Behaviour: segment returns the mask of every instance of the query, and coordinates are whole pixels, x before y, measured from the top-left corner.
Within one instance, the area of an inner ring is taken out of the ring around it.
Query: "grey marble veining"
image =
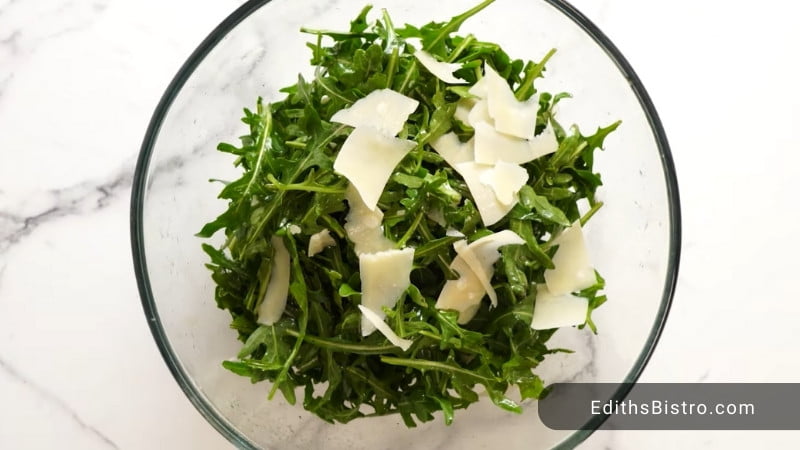
[[[23,387],[28,389],[35,395],[39,397],[48,403],[58,408],[65,417],[76,425],[86,433],[93,436],[107,448],[115,449],[119,449],[118,445],[96,428],[84,421],[67,403],[44,387],[33,383],[29,379],[19,372],[12,366],[0,357],[0,371]]]
[[[0,29],[5,30],[4,35],[0,35],[0,49],[15,57],[26,57],[35,52],[38,46],[45,42],[58,38],[67,34],[84,30],[96,21],[99,15],[107,9],[108,0],[94,0],[90,2],[78,2],[61,0],[52,2],[23,3],[15,0],[0,6]],[[41,26],[46,24],[51,26]]]
[[[0,180],[0,398],[13,407],[0,408],[0,448],[181,448],[189,435],[202,439],[191,447],[215,450],[226,442],[195,413],[165,370],[142,318],[130,265],[128,205],[136,153],[154,105],[178,66],[199,41],[240,2],[229,1],[203,5],[190,1],[163,2],[71,1],[34,2],[0,1],[0,165],[3,175]],[[85,334],[94,328],[107,330],[117,344],[119,356],[86,354],[106,338],[92,339]],[[84,153],[79,146],[58,144],[85,141],[116,143],[114,149],[99,145],[97,156]],[[113,127],[90,127],[101,106],[103,113],[116,115]],[[157,419],[158,410],[183,419],[162,430],[154,429],[156,422],[165,423],[169,417]],[[97,92],[124,93],[121,102],[103,104]],[[185,163],[178,158],[155,168],[156,172],[166,174]],[[57,126],[63,138],[48,139],[49,123],[73,123],[72,127]],[[79,271],[106,272],[105,278],[82,279]],[[91,264],[77,252],[81,246],[93,253]],[[44,137],[47,147],[32,148],[33,137]],[[106,310],[103,300],[88,298],[99,294],[116,306]],[[147,375],[141,379],[130,378],[129,372],[143,372]],[[49,175],[63,172],[70,176],[57,179]],[[167,429],[183,430],[170,437]],[[125,311],[123,323],[115,311]],[[97,74],[114,74],[114,79]]]
[[[32,200],[41,205],[40,210],[32,214],[15,214],[13,210],[0,212],[0,255],[9,249],[8,248],[33,232],[41,225],[65,216],[84,214],[103,209],[112,201],[120,199],[122,192],[127,192],[132,178],[132,171],[131,167],[126,167],[105,181],[98,183],[87,182],[67,188],[47,191],[40,194],[38,201]]]

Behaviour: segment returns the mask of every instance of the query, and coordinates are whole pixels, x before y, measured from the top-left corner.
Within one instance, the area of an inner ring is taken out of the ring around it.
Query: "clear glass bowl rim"
[[[130,221],[131,241],[134,267],[138,288],[146,319],[159,350],[174,378],[194,406],[213,427],[238,448],[255,450],[259,448],[238,432],[205,400],[181,365],[169,342],[159,317],[148,274],[144,243],[143,216],[148,168],[161,126],[173,102],[190,76],[214,47],[241,22],[272,0],[249,0],[238,8],[219,24],[200,44],[181,67],[164,92],[149,122],[138,157],[132,185]],[[681,246],[681,213],[677,178],[671,151],[661,122],[650,98],[643,85],[631,66],[619,50],[601,30],[571,4],[563,0],[542,0],[557,9],[587,33],[604,51],[628,81],[645,114],[656,142],[665,176],[670,228],[667,274],[658,311],[644,347],[618,390],[614,393],[613,400],[623,401],[633,384],[638,380],[653,352],[663,330],[672,301],[677,281]],[[606,421],[608,415],[598,415],[556,447],[558,449],[572,449],[586,439]]]

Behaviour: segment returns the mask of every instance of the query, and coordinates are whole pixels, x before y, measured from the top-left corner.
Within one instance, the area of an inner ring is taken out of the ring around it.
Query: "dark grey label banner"
[[[631,385],[608,383],[559,383],[553,385],[550,393],[538,403],[539,415],[543,423],[551,429],[571,430],[596,428],[598,422],[607,417],[600,429],[661,430],[800,430],[800,384],[715,383],[648,383]],[[631,391],[623,400],[613,400],[626,391]]]

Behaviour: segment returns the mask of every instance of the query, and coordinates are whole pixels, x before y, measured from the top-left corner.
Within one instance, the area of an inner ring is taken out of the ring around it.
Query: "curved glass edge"
[[[599,28],[577,9],[565,0],[543,0],[568,17],[585,31],[605,52],[628,81],[644,112],[655,138],[665,176],[670,225],[670,238],[667,271],[661,303],[644,348],[623,381],[621,387],[612,395],[612,400],[621,401],[629,394],[633,384],[638,380],[652,355],[666,323],[677,283],[681,246],[681,216],[678,183],[674,163],[665,131],[651,99],[638,76],[621,52]],[[593,416],[582,428],[571,435],[563,442],[557,445],[553,450],[564,450],[574,448],[585,440],[610,417],[606,414]]]
[[[237,25],[271,0],[249,0],[224,19],[201,43],[182,66],[165,91],[154,112],[145,134],[136,165],[132,187],[130,224],[133,261],[137,284],[146,318],[157,346],[169,369],[186,396],[206,420],[221,434],[233,444],[240,448],[257,450],[257,446],[242,436],[203,399],[180,364],[168,341],[160,321],[150,285],[144,248],[143,229],[143,213],[148,169],[153,149],[163,121],[174,99],[193,72],[215,46]],[[673,160],[664,129],[653,104],[638,76],[619,50],[601,30],[566,0],[543,0],[564,14],[584,30],[608,55],[629,82],[643,109],[656,139],[665,175],[670,222],[670,243],[667,276],[658,313],[644,348],[622,383],[635,383],[641,375],[654,350],[665,325],[677,282],[681,245],[681,219],[678,183]],[[608,419],[608,415],[594,416],[583,428],[589,428],[576,431],[563,442],[557,445],[555,449],[572,449],[585,440]],[[631,389],[624,384],[613,396],[614,400],[623,400]]]
[[[217,44],[237,25],[271,0],[250,0],[238,8],[220,23],[200,44],[188,58],[171,81],[156,107],[147,128],[137,161],[132,184],[130,226],[132,251],[135,275],[145,315],[152,334],[160,352],[174,378],[187,397],[204,418],[223,436],[238,448],[258,450],[257,446],[241,435],[206,402],[181,365],[168,340],[160,320],[152,292],[148,273],[144,246],[143,223],[144,200],[147,183],[147,172],[155,143],[163,121],[180,90],[197,67]]]

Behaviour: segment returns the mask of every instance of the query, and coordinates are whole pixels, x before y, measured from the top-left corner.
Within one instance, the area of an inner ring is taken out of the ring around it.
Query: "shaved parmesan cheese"
[[[418,50],[414,54],[418,61],[431,73],[443,82],[451,84],[456,84],[465,83],[465,81],[455,77],[452,73],[462,68],[460,64],[447,63],[438,61],[429,53],[422,50]]]
[[[290,257],[281,237],[274,235],[270,241],[274,249],[274,253],[272,261],[272,266],[266,291],[257,312],[258,316],[257,323],[267,325],[271,325],[278,321],[283,313],[286,305],[289,290],[290,278]]]
[[[460,279],[447,281],[437,300],[436,307],[440,309],[453,309],[459,311],[459,318],[458,323],[463,324],[468,322],[478,310],[480,301],[485,293],[489,295],[493,307],[497,305],[496,293],[491,285],[491,280],[494,274],[494,265],[500,257],[499,248],[508,245],[516,245],[524,243],[521,237],[509,230],[504,230],[479,239],[467,245],[462,240],[453,244],[457,254],[450,267],[460,275]]]
[[[485,226],[489,226],[501,220],[513,207],[513,205],[503,205],[497,198],[492,188],[482,183],[480,178],[486,177],[485,173],[492,170],[494,166],[481,164],[473,162],[457,163],[454,168],[461,174],[465,181],[476,204],[477,208]]]
[[[386,136],[372,127],[361,127],[354,129],[344,143],[334,163],[334,170],[345,176],[358,191],[362,199],[369,209],[375,209],[379,198],[395,167],[416,144],[412,141],[404,140]]]
[[[471,94],[479,98],[483,99],[487,97],[488,91],[488,81],[485,76],[484,76],[473,85],[468,91]]]
[[[537,95],[524,102],[518,101],[506,80],[499,75],[491,66],[485,64],[485,74],[488,106],[489,114],[494,120],[495,127],[497,131],[516,137],[524,139],[532,139],[535,132],[536,121],[539,108],[539,99]]]
[[[474,158],[474,141],[471,139],[465,143],[460,142],[458,137],[454,132],[449,132],[432,141],[431,145],[434,149],[449,165],[454,167],[457,163],[472,161]]]
[[[467,237],[464,234],[457,230],[453,228],[449,228],[445,231],[446,236],[453,237],[458,237],[463,238]]]
[[[475,161],[482,164],[494,164],[500,161],[504,161],[516,164],[522,164],[531,161],[534,157],[529,141],[501,133],[495,130],[495,128],[486,122],[479,122],[471,126],[475,129],[474,139],[475,141]]]
[[[419,104],[417,100],[412,99],[390,89],[379,89],[372,92],[346,109],[339,110],[331,117],[331,121],[352,126],[356,128],[363,127],[373,128],[388,136],[396,136],[402,129],[410,114],[414,112]]]
[[[577,297],[569,294],[557,296],[551,293],[546,286],[538,285],[536,298],[532,317],[531,328],[538,330],[544,330],[562,327],[580,325],[586,322],[588,310],[588,300],[585,298]]]
[[[492,306],[497,306],[497,297],[490,281],[494,273],[494,265],[500,257],[499,248],[508,245],[516,245],[523,244],[524,240],[511,230],[505,230],[486,236],[466,245],[461,241],[454,243],[454,247],[458,255],[463,258],[472,271],[473,271],[489,296]]]
[[[491,284],[491,278],[493,274],[493,269],[490,265],[486,271],[484,266],[475,254],[472,248],[463,241],[456,241],[453,245],[458,255],[467,265],[481,285],[484,292],[489,296],[492,306],[497,306],[497,295]]]
[[[553,153],[558,149],[559,144],[551,124],[549,122],[545,128],[540,134],[533,137],[530,141],[531,152],[534,159]]]
[[[400,348],[404,351],[407,351],[413,343],[413,341],[401,338],[385,323],[382,317],[370,309],[362,305],[357,305],[362,313],[362,318],[369,322],[372,326],[378,330],[394,345]]]
[[[498,250],[502,247],[509,245],[520,245],[526,242],[517,234],[510,230],[502,230],[502,231],[485,236],[468,245],[475,253],[485,267],[491,267],[499,258]]]
[[[443,227],[447,224],[442,210],[438,207],[434,207],[426,211],[426,216],[432,220],[436,223]]]
[[[475,104],[470,111],[467,118],[467,122],[471,127],[475,128],[477,123],[485,123],[494,128],[494,122],[489,114],[488,103],[486,100],[478,100]]]
[[[517,101],[514,93],[505,79],[497,73],[495,69],[488,64],[484,64],[484,76],[486,93],[484,97],[490,103],[489,108],[493,117],[501,109],[509,109],[514,107],[514,103]]]
[[[367,253],[359,255],[359,266],[361,282],[362,304],[376,313],[382,321],[384,316],[383,307],[392,308],[410,284],[410,273],[412,269],[414,253],[414,248],[406,248],[401,250],[393,249],[375,253]],[[362,335],[366,336],[375,331],[375,326],[368,320],[361,320]]]
[[[472,98],[463,98],[457,102],[456,111],[455,109],[454,117],[461,122],[468,125],[468,118],[471,110],[475,104],[476,100]]]
[[[353,186],[348,186],[345,194],[345,198],[349,205],[349,212],[345,219],[345,231],[349,239],[354,245],[354,250],[357,255],[365,253],[372,253],[391,249],[395,247],[395,243],[385,237],[382,226],[383,214],[378,207],[374,210],[369,209],[364,203],[359,194]]]
[[[302,230],[301,229],[298,225],[292,224],[288,226],[288,230],[290,234],[295,235],[299,234]]]
[[[309,240],[308,251],[308,256],[311,257],[319,253],[326,248],[332,246],[336,245],[336,241],[330,236],[330,232],[327,228],[321,231],[310,236]]]
[[[588,288],[596,283],[595,273],[590,264],[589,257],[579,220],[563,231],[554,241],[558,248],[552,260],[555,268],[544,271],[544,278],[549,292],[556,296],[562,295]]]
[[[480,180],[483,184],[491,187],[494,192],[497,199],[504,205],[514,205],[518,200],[516,195],[520,189],[527,181],[529,176],[527,171],[519,165],[507,163],[503,161],[499,161],[492,170],[484,172],[481,176]]]
[[[494,120],[496,130],[505,134],[525,139],[533,139],[536,127],[536,123],[539,107],[538,96],[536,96],[523,103],[517,103],[518,106],[509,108],[507,105],[497,106],[493,112],[492,106],[495,102],[489,102],[490,114]]]
[[[466,324],[472,319],[479,309],[481,300],[485,294],[484,287],[473,271],[469,267],[463,258],[457,256],[449,267],[461,276],[455,280],[448,280],[445,284],[437,299],[436,308],[454,310],[459,313],[457,322],[460,324]]]

